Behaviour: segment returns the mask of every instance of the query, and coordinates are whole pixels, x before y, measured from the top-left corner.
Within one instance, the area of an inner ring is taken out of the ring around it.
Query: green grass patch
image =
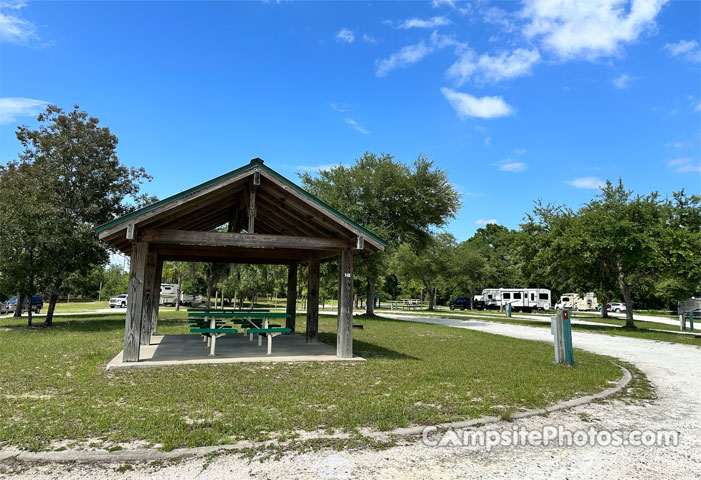
[[[76,313],[89,312],[101,309],[106,309],[110,308],[108,299],[101,301],[68,302],[60,302],[56,304],[55,313]],[[46,299],[44,305],[44,309],[42,309],[41,313],[45,314],[48,309],[48,299]]]
[[[572,330],[580,331],[660,341],[690,345],[701,346],[701,331],[696,335],[678,334],[678,327],[653,322],[635,321],[636,328],[625,328],[625,321],[620,319],[583,316],[579,314],[573,318],[595,323],[603,323],[614,324],[618,326],[572,324]],[[523,318],[508,318],[505,314],[496,312],[489,314],[454,312],[433,312],[382,311],[381,313],[403,315],[426,316],[440,318],[449,318],[468,319],[549,328],[551,323],[542,321],[542,315],[540,321]],[[660,332],[658,330],[667,330]]]
[[[107,448],[131,441],[141,441],[164,448],[228,444],[243,439],[293,438],[298,430],[357,433],[362,426],[383,431],[399,427],[467,419],[483,415],[510,416],[512,412],[549,405],[557,401],[602,390],[620,377],[620,370],[607,358],[578,350],[575,368],[553,364],[552,346],[462,329],[378,318],[356,319],[365,329],[354,331],[354,353],[368,359],[363,363],[301,363],[206,365],[105,371],[105,364],[122,349],[124,313],[57,317],[53,328],[26,328],[23,319],[5,319],[0,322],[0,430],[0,443],[35,450],[58,447],[57,441],[98,442]],[[162,312],[158,333],[173,334],[188,333],[184,312]],[[335,345],[336,317],[323,314],[320,319],[320,340]],[[305,330],[304,316],[297,317],[297,332]]]

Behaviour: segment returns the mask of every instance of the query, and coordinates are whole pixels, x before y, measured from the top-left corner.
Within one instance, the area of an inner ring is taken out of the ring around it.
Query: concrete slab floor
[[[107,364],[106,369],[158,367],[176,365],[219,364],[254,362],[356,361],[365,361],[363,357],[343,358],[336,357],[336,347],[323,343],[309,344],[304,335],[281,335],[273,338],[272,353],[267,356],[267,339],[263,339],[262,346],[258,346],[257,338],[250,342],[248,335],[236,334],[226,335],[216,340],[216,356],[209,357],[210,349],[200,335],[191,334],[189,335],[176,335],[152,336],[151,345],[140,346],[140,362],[122,362],[122,351]]]

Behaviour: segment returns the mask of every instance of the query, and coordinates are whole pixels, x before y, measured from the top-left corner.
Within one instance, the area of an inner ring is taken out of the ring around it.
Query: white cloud
[[[497,166],[500,171],[515,173],[521,173],[527,169],[527,165],[523,162],[514,160],[510,158],[508,158],[499,162],[492,164],[493,166]]]
[[[449,7],[454,8],[456,7],[455,0],[432,0],[432,5],[434,8],[439,7],[444,5]]]
[[[445,26],[452,24],[451,20],[446,17],[440,16],[435,16],[428,19],[424,19],[414,18],[405,20],[402,24],[396,27],[400,29],[423,28],[434,28],[438,27]]]
[[[696,112],[701,112],[701,100],[696,106],[694,110]]]
[[[486,147],[491,145],[491,137],[487,136],[483,138],[483,145]]]
[[[526,149],[524,148],[520,148],[522,149],[518,149],[514,150],[514,154],[515,153],[518,155],[522,155],[526,153]]]
[[[479,219],[474,222],[479,225],[498,224],[498,221],[495,219]]]
[[[677,173],[684,173],[701,172],[701,164],[690,157],[685,157],[671,160],[667,163],[667,166],[673,169]]]
[[[670,0],[589,0],[585,1],[563,0],[527,0],[521,14],[528,22],[523,33],[529,38],[539,40],[543,48],[554,53],[563,60],[582,58],[592,60],[600,57],[619,54],[624,44],[635,42],[642,33],[656,28],[655,19],[662,6]]]
[[[345,122],[357,131],[364,134],[370,134],[371,132],[360,125],[353,119],[351,118],[344,118]]]
[[[365,43],[368,43],[373,44],[377,43],[377,40],[373,37],[365,33],[364,33],[362,37],[362,41]]]
[[[501,97],[493,97],[487,96],[479,98],[466,93],[458,92],[449,88],[443,87],[441,92],[461,118],[469,117],[488,118],[494,118],[513,115],[514,111],[512,107],[505,102]]]
[[[540,55],[537,49],[527,50],[520,47],[511,52],[503,52],[495,56],[484,54],[478,57],[471,49],[465,49],[457,60],[446,72],[447,76],[455,80],[458,85],[463,85],[471,75],[476,75],[481,81],[492,81],[496,82],[529,74],[533,65],[540,60]]]
[[[39,39],[37,34],[35,25],[19,16],[17,12],[26,6],[26,2],[19,0],[3,0],[0,4],[0,42],[5,42],[18,44],[22,45]]]
[[[331,109],[337,112],[343,113],[348,111],[348,107],[346,105],[335,103],[331,103],[330,106]]]
[[[338,166],[339,164],[334,165],[330,164],[323,164],[325,165],[313,166],[305,165],[301,165],[295,166],[295,170],[305,172],[314,173],[318,172],[322,170],[329,170],[333,168]]]
[[[416,44],[406,46],[386,59],[376,60],[376,76],[382,77],[392,70],[399,68],[403,68],[415,64],[428,55],[438,50],[448,46],[454,46],[458,48],[465,48],[464,44],[456,41],[451,37],[444,35],[440,35],[434,31],[431,35],[428,42],[422,40]]]
[[[48,102],[41,100],[25,98],[11,97],[0,98],[0,124],[8,124],[16,121],[17,117],[28,116],[32,116],[38,114]]]
[[[345,43],[351,43],[355,40],[355,36],[351,30],[347,28],[341,28],[338,32],[335,37],[338,42]]]
[[[512,20],[510,13],[503,9],[496,7],[491,7],[482,11],[482,17],[485,23],[488,23],[500,26],[505,33],[510,33],[516,30],[516,26]]]
[[[664,50],[666,50],[670,56],[682,59],[691,63],[701,63],[701,50],[697,41],[693,40],[682,40],[675,43],[669,43],[664,46]]]
[[[596,177],[581,177],[570,180],[564,182],[576,188],[585,189],[597,189],[601,188],[604,184],[602,180]]]
[[[620,89],[624,89],[628,87],[630,82],[635,78],[633,78],[626,74],[623,74],[613,79],[613,83],[616,88]]]

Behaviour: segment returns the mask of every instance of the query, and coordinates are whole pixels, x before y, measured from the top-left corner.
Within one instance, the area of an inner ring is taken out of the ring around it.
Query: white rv
[[[575,293],[566,293],[562,294],[558,302],[556,303],[555,308],[559,310],[560,309],[566,308],[579,311],[593,310],[592,311],[598,310],[599,306],[597,298],[593,292],[589,292],[582,295]]]
[[[549,289],[537,288],[501,288],[495,289],[491,288],[482,290],[482,298],[485,303],[485,308],[490,309],[504,309],[509,303],[514,311],[519,311],[530,312],[534,310],[548,310],[552,308],[551,303],[551,293]]]
[[[177,297],[177,284],[161,284],[159,304],[164,305],[175,305]],[[203,302],[201,294],[196,296],[186,294],[183,292],[180,293],[180,305],[191,305]]]

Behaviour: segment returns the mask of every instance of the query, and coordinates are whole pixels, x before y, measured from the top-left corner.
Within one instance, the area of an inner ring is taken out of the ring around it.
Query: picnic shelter
[[[139,362],[141,346],[149,345],[157,327],[163,261],[214,262],[249,264],[279,264],[288,266],[287,298],[285,328],[295,330],[297,271],[300,263],[308,266],[308,289],[306,343],[318,343],[318,316],[320,263],[332,261],[339,262],[338,293],[339,302],[336,357],[352,358],[353,256],[385,250],[386,243],[379,237],[282,176],[264,164],[263,160],[256,158],[244,166],[177,194],[154,203],[100,226],[96,230],[100,239],[115,249],[130,257],[129,281],[123,356],[123,362]]]

